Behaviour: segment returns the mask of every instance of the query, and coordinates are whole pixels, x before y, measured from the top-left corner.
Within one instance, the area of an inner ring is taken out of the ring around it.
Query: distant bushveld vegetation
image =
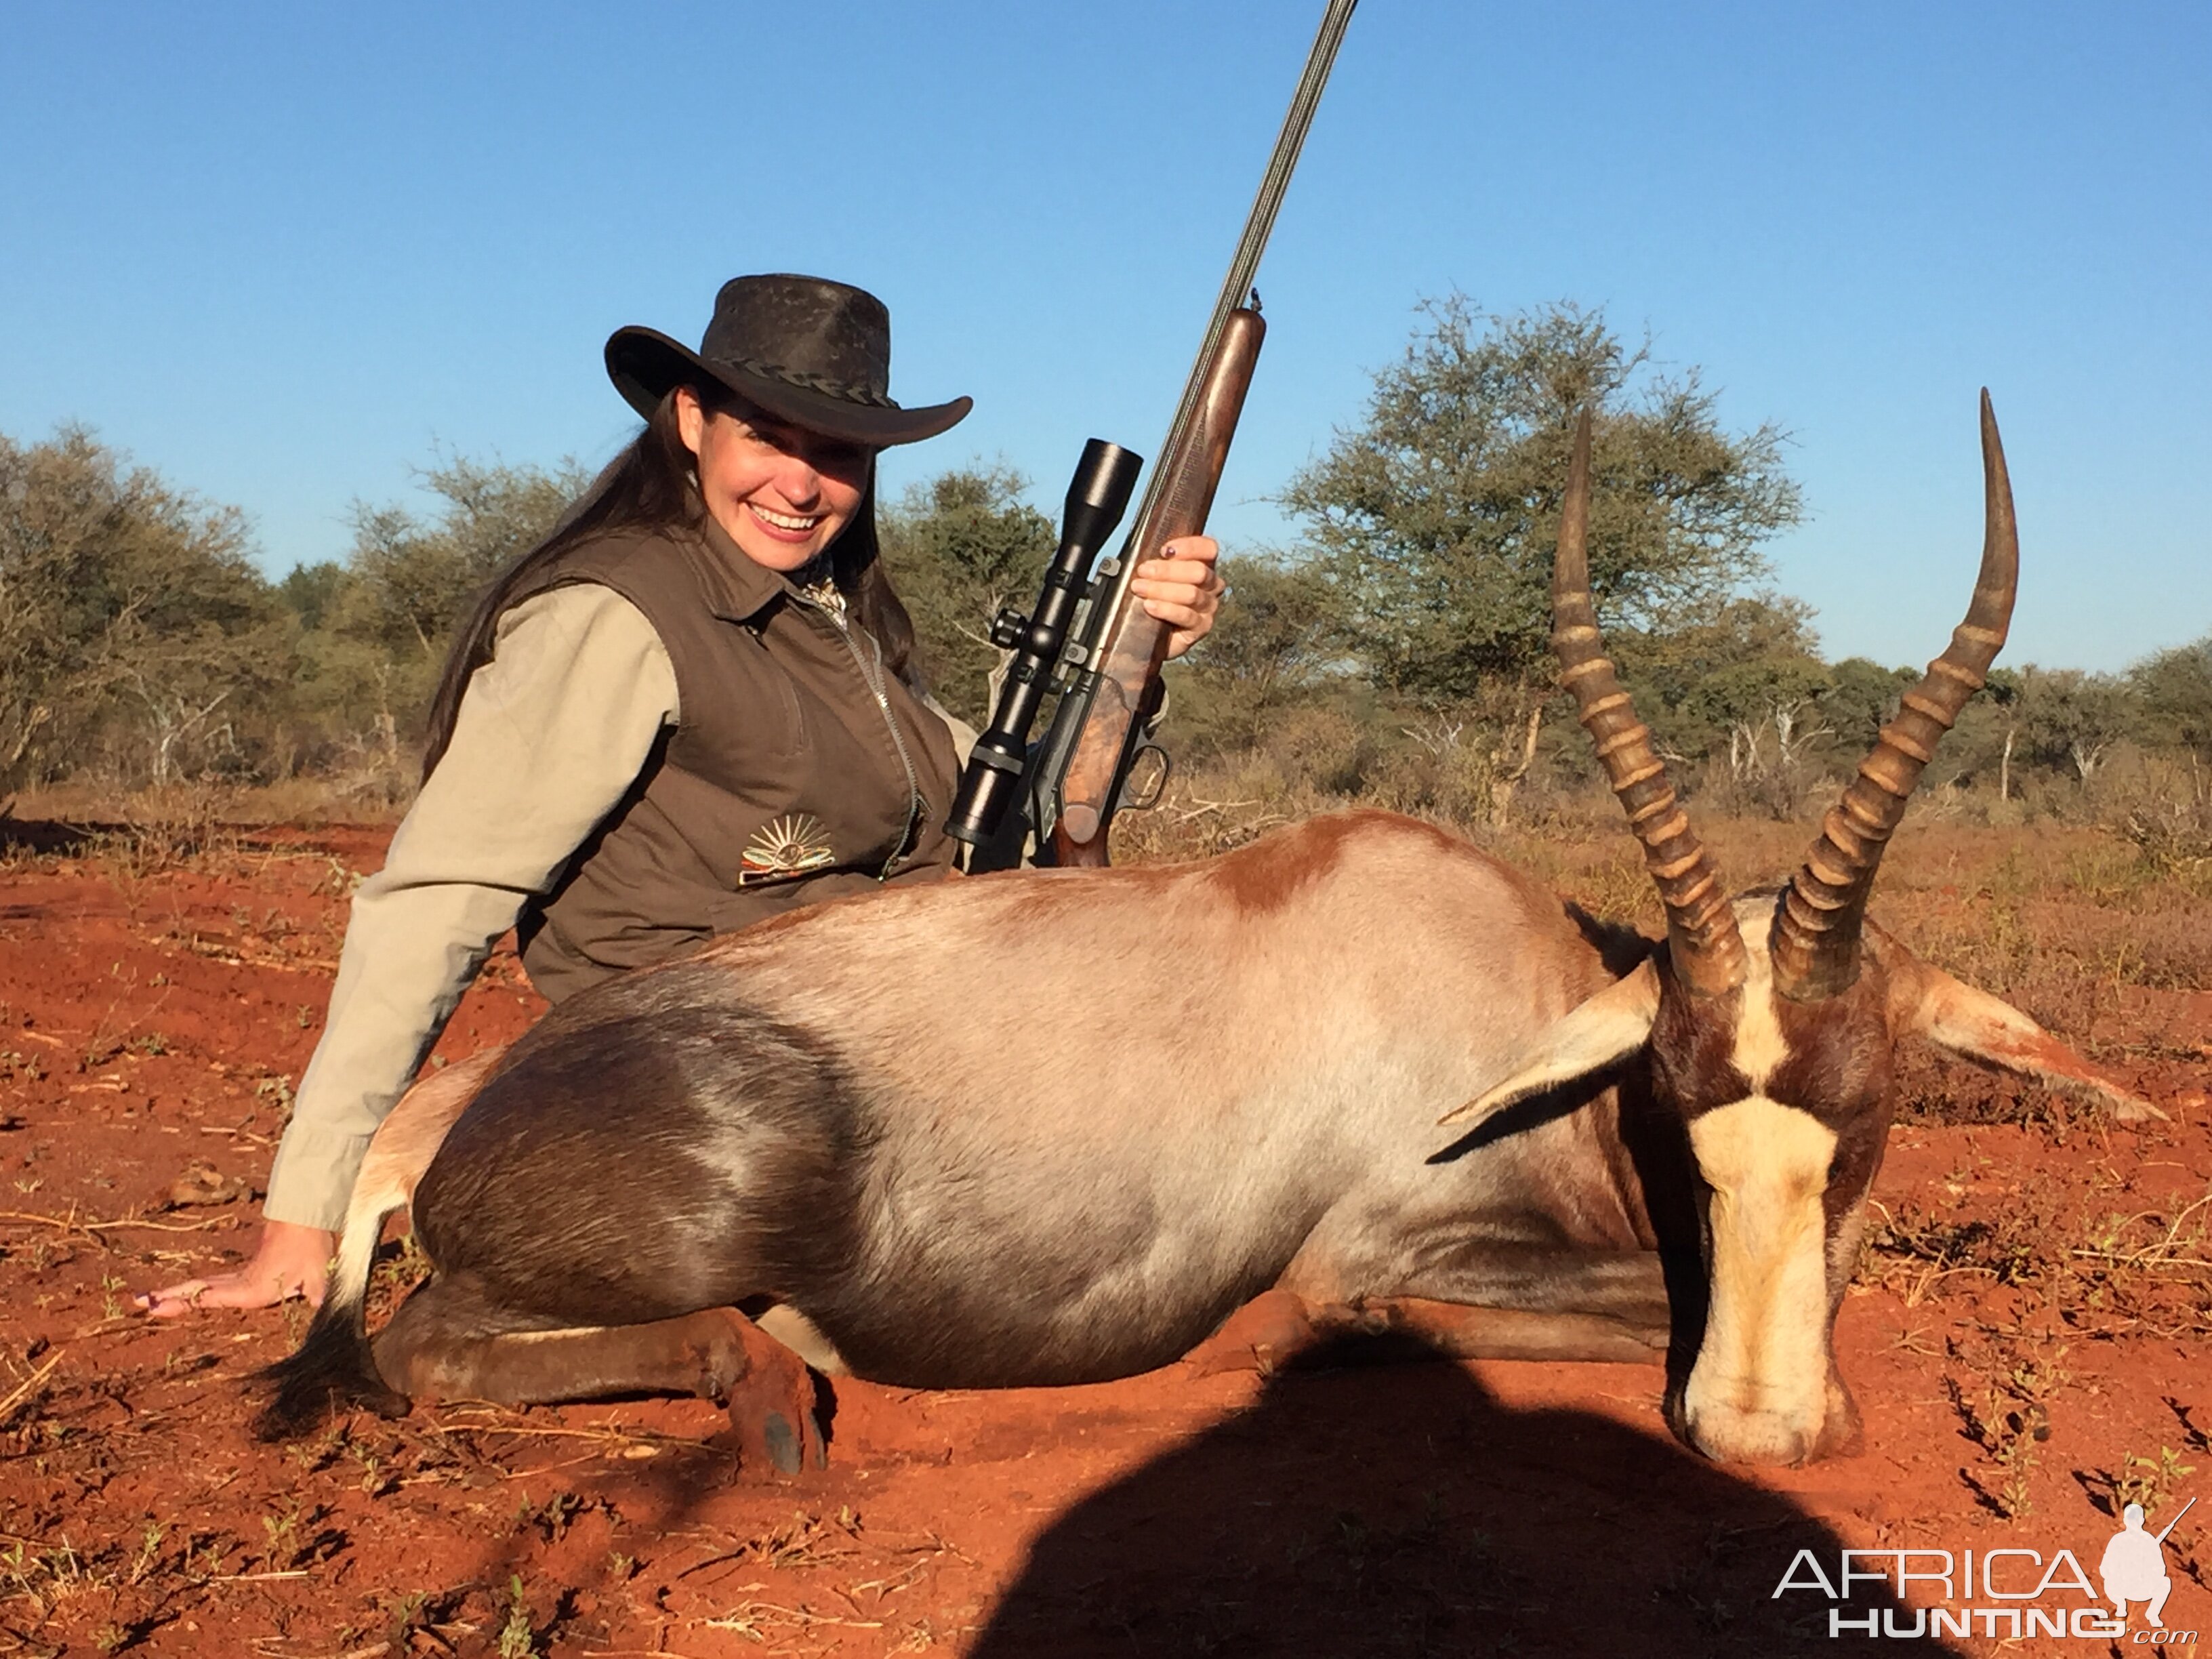
[[[1170,727],[1184,801],[1223,807],[1224,829],[1343,801],[1370,801],[1470,825],[1499,827],[1595,787],[1591,757],[1551,684],[1547,584],[1573,411],[1597,410],[1590,557],[1610,646],[1680,782],[1720,814],[1795,819],[1855,766],[1918,668],[1821,657],[1807,606],[1772,590],[1761,547],[1801,514],[1777,430],[1725,431],[1694,371],[1669,379],[1592,313],[1564,305],[1497,318],[1454,298],[1430,305],[1401,360],[1378,372],[1366,408],[1284,492],[1298,534],[1285,549],[1229,551],[1230,595],[1214,635],[1171,672]],[[422,474],[432,509],[357,505],[347,556],[270,580],[253,562],[242,514],[201,501],[70,427],[30,444],[0,436],[0,790],[318,782],[334,811],[383,813],[412,789],[428,699],[454,631],[491,575],[541,537],[588,480],[582,469],[440,459]],[[2031,665],[1999,670],[1947,742],[1916,805],[2007,821],[2045,815],[2101,818],[2177,868],[2212,860],[2212,635],[2110,675]],[[948,707],[981,725],[997,655],[987,635],[997,608],[1032,600],[1054,532],[1006,469],[970,465],[917,486],[882,508],[884,556],[917,624],[925,672]],[[1965,603],[1962,574],[1926,598],[1931,655]]]

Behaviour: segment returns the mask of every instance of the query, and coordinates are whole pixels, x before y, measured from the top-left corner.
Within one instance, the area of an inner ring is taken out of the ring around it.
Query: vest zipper
[[[829,617],[855,662],[884,720],[902,767],[909,791],[908,817],[900,842],[878,873],[878,880],[889,879],[914,837],[915,823],[926,809],[913,762],[892,712],[883,682],[880,647],[871,634],[869,642],[875,662],[872,670],[852,636],[840,592],[832,602],[817,601],[809,595],[805,599],[809,606]]]

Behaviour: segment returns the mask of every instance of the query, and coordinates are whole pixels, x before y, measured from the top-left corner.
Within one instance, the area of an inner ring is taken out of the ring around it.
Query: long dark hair
[[[681,440],[677,415],[677,388],[661,398],[640,435],[604,469],[539,543],[522,555],[491,581],[459,634],[441,673],[430,710],[422,775],[427,780],[450,742],[462,695],[475,670],[491,659],[497,622],[520,586],[548,562],[585,541],[620,530],[646,527],[698,533],[707,511],[691,477],[695,458]],[[854,520],[830,550],[834,580],[846,597],[852,617],[879,643],[885,665],[919,694],[923,690],[911,618],[890,583],[879,557],[872,477]],[[696,390],[706,408],[728,407],[727,396],[712,389]]]

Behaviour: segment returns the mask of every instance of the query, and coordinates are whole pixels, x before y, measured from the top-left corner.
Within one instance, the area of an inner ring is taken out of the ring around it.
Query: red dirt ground
[[[1773,1592],[1802,1548],[1834,1576],[1838,1549],[2071,1549],[2094,1574],[2118,1501],[2141,1496],[2160,1526],[2195,1492],[2212,1498],[2212,1146],[2204,1091],[2212,1002],[2189,965],[2204,907],[2154,886],[2051,876],[1994,831],[1904,837],[1876,908],[1911,941],[1963,972],[1999,965],[2006,991],[2135,1082],[2173,1119],[2136,1134],[2020,1085],[1916,1061],[1907,1081],[1923,1113],[1896,1127],[1876,1194],[1887,1220],[1841,1316],[1838,1350],[1867,1420],[1862,1451],[1803,1471],[1723,1471],[1679,1449],[1661,1424],[1657,1367],[1419,1361],[1208,1375],[1187,1364],[1109,1386],[983,1394],[837,1385],[830,1469],[781,1483],[739,1473],[702,1401],[647,1401],[553,1409],[426,1408],[396,1424],[358,1416],[301,1447],[255,1443],[242,1379],[297,1336],[300,1310],[152,1325],[128,1311],[130,1291],[222,1264],[245,1241],[295,1079],[315,1042],[353,879],[379,860],[386,831],[263,832],[163,865],[121,841],[13,854],[0,885],[0,1654],[620,1655],[1715,1654],[1830,1650],[1829,1601],[1816,1591]],[[515,1036],[540,1006],[506,954],[466,1000],[441,1049],[453,1057]],[[2210,1502],[2168,1540],[2169,1626],[2212,1633]],[[2007,1641],[2002,1620],[1923,1651],[2143,1652],[2130,1638]],[[1568,890],[1624,902],[1617,848],[1553,869]],[[2113,868],[2091,848],[2049,852],[2052,869]]]

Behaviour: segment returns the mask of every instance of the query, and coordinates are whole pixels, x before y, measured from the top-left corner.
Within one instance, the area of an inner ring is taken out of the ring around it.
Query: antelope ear
[[[1659,983],[1655,963],[1648,958],[1625,978],[1589,999],[1550,1026],[1518,1059],[1514,1072],[1479,1097],[1441,1117],[1441,1125],[1479,1121],[1514,1103],[1597,1072],[1643,1048],[1649,1040],[1659,1003]]]
[[[2117,1121],[2137,1123],[2168,1115],[2051,1035],[2025,1013],[1923,962],[1869,921],[1863,933],[1888,976],[1888,1019],[1893,1035],[1916,1034],[1949,1053],[2100,1098],[2111,1107]]]

